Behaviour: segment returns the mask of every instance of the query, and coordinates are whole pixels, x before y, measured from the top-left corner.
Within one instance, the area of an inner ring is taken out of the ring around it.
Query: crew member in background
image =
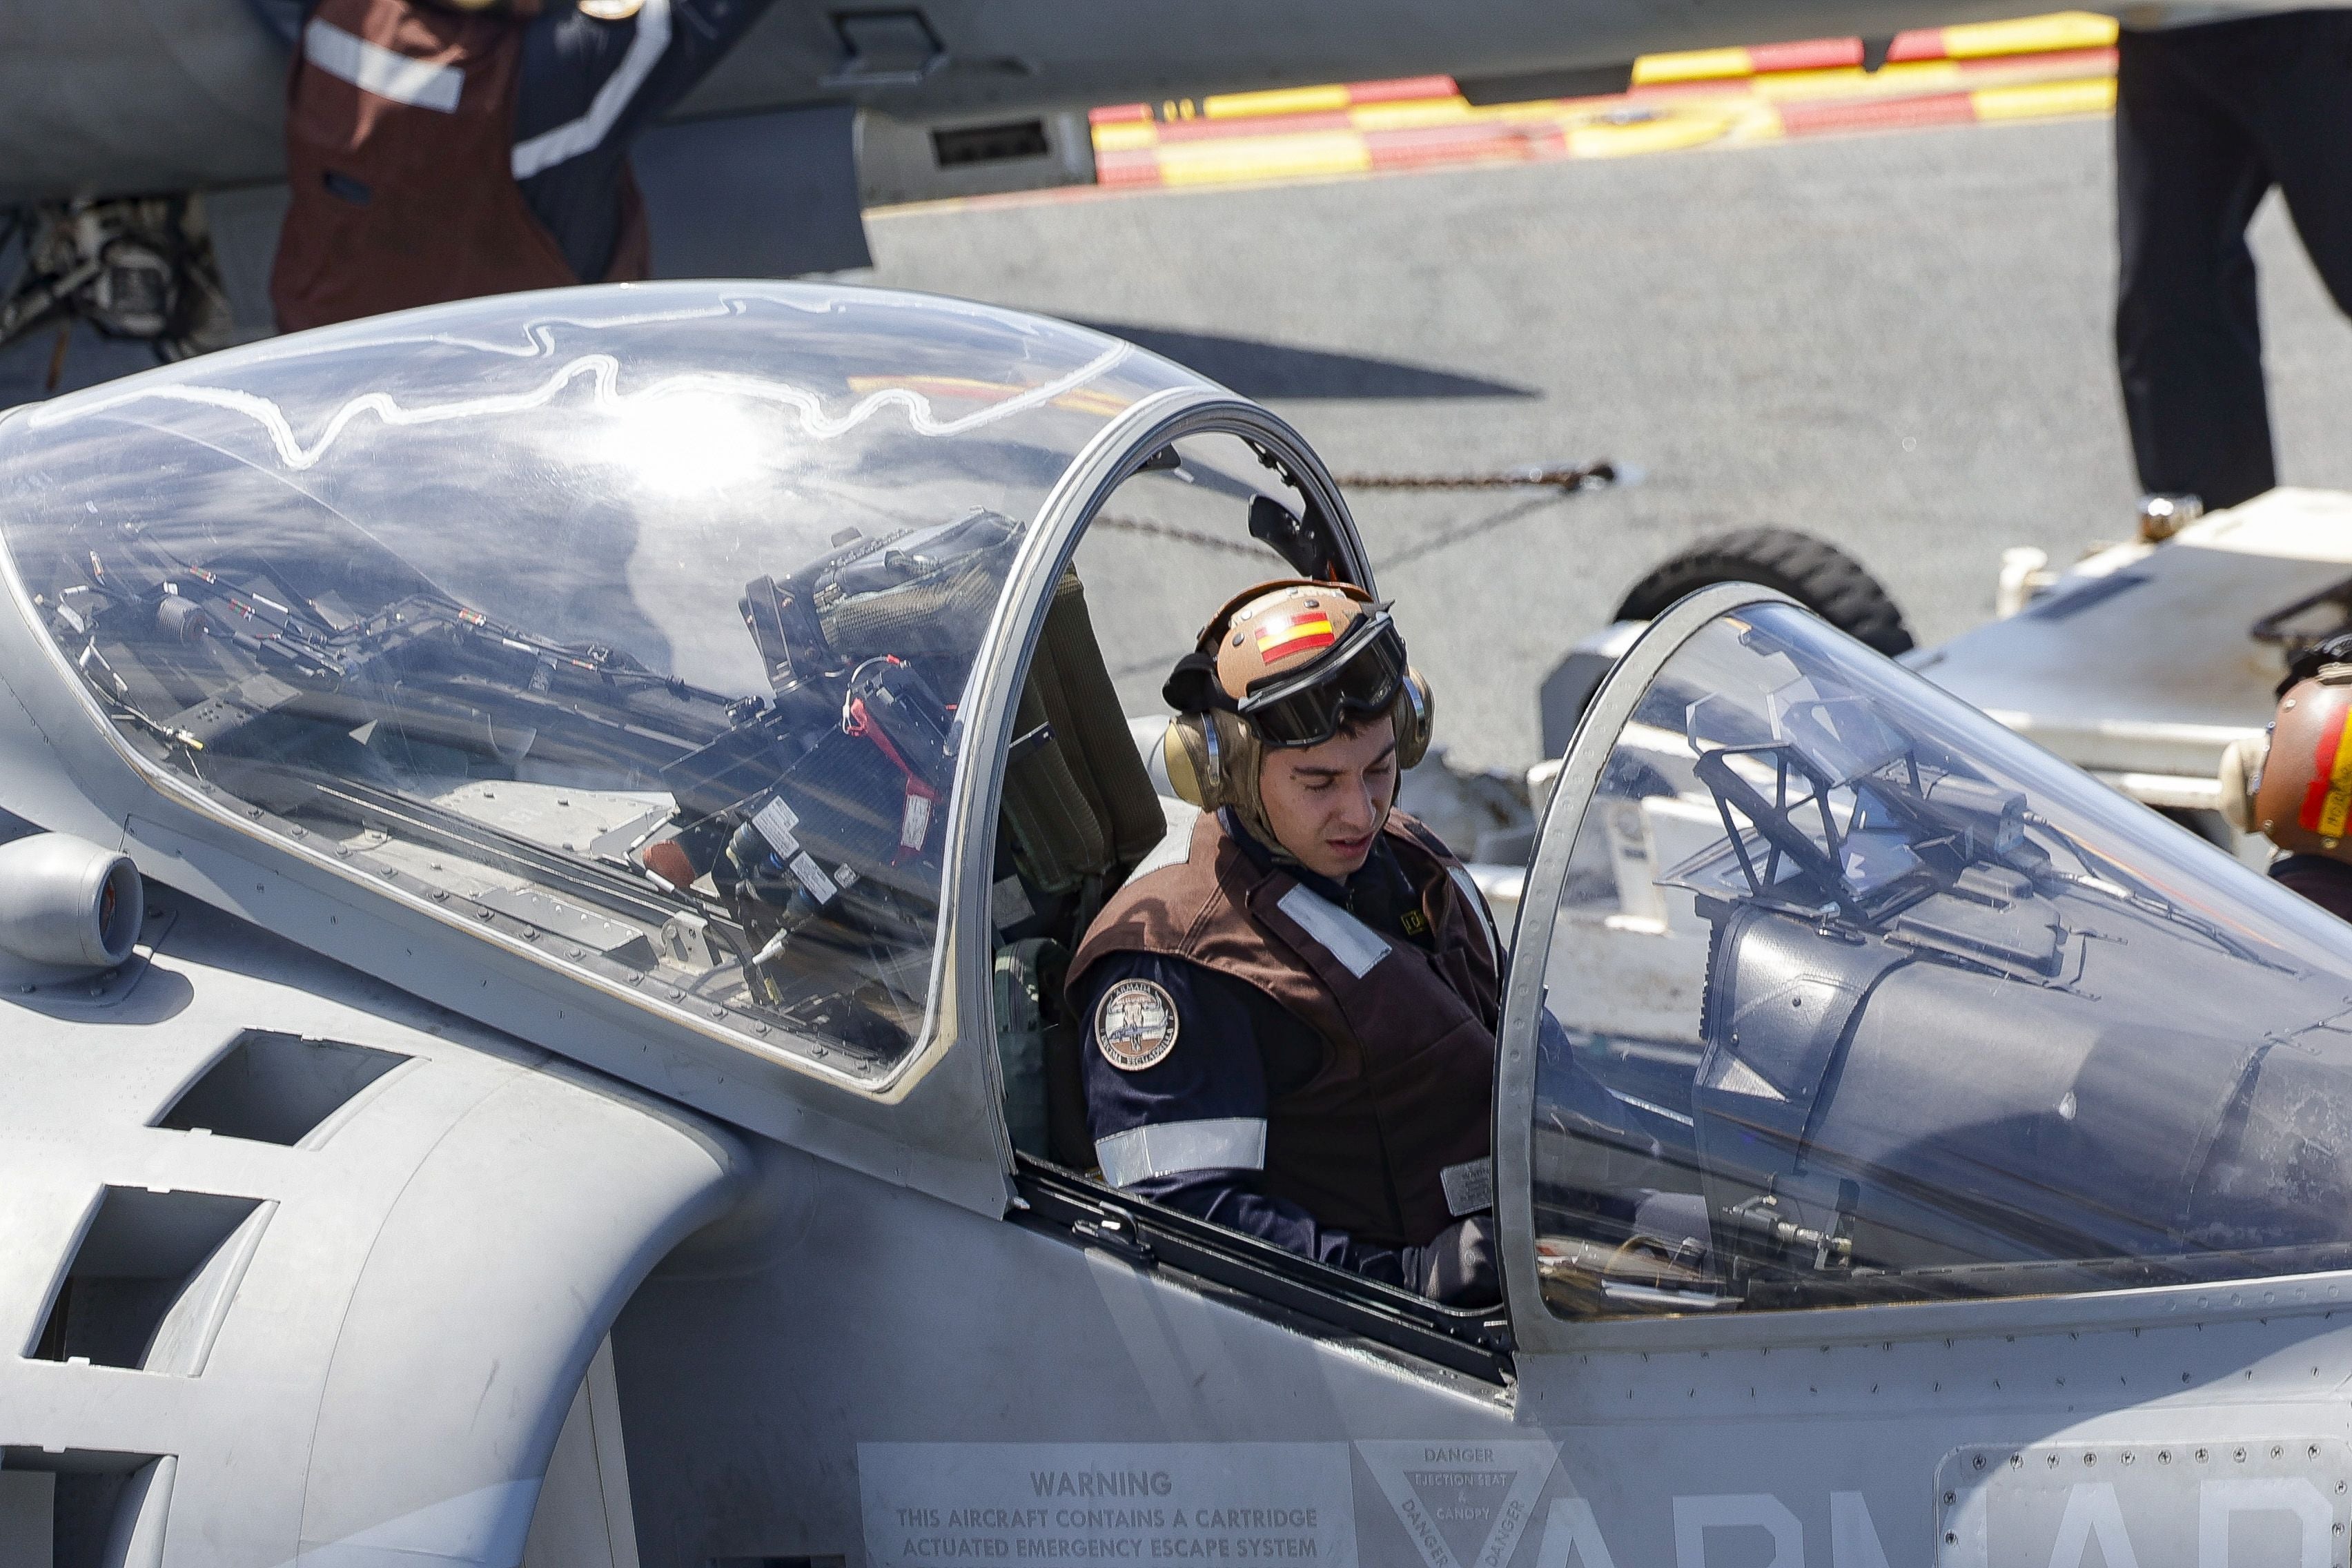
[[[289,78],[287,125],[290,202],[273,268],[271,298],[281,331],[478,295],[648,277],[651,255],[645,214],[626,156],[634,136],[688,93],[764,11],[772,0],[320,0],[305,20]]]
[[[2262,741],[2232,742],[2220,771],[2223,813],[2241,832],[2262,833],[2284,852],[2269,868],[2272,878],[2343,919],[2352,921],[2352,635],[2329,638],[2296,659],[2280,688],[2273,722]]]
[[[1490,916],[1469,877],[1436,837],[1392,807],[1399,771],[1426,750],[1431,703],[1385,606],[1340,584],[1295,581],[1255,587],[1222,609],[1164,688],[1180,714],[1168,742],[1171,781],[1209,809],[1146,860],[1092,922],[1069,969],[1069,994],[1088,1022],[1084,1071],[1090,1131],[1106,1181],[1306,1256],[1454,1304],[1491,1303],[1499,1295],[1492,1248],[1491,1121],[1499,953]]]
[[[2115,130],[2120,262],[2115,333],[2122,391],[2140,483],[2151,501],[2194,495],[2207,510],[2238,504],[2276,483],[2262,361],[2255,267],[2244,233],[2264,195],[2279,186],[2304,246],[2339,308],[2352,313],[2352,11],[2303,10],[2223,20],[2200,20],[2231,13],[2198,5],[2125,8],[2119,38]],[[2199,509],[2143,504],[2143,528],[2157,538]],[[2132,26],[2142,19],[2189,25]]]

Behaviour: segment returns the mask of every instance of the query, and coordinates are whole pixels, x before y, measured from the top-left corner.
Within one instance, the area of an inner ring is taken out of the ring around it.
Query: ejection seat
[[[1105,900],[1166,834],[1169,823],[1132,736],[1096,637],[1079,579],[1073,569],[1058,584],[1017,707],[1000,814],[991,909],[997,932],[993,996],[1008,1124],[1016,1150],[1082,1172],[1095,1165],[1080,1075],[1082,1029],[1068,1006],[1063,985],[1072,952]]]

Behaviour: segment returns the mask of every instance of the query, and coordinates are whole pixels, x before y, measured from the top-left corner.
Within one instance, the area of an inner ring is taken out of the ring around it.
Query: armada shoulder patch
[[[1097,1045],[1106,1060],[1121,1071],[1139,1071],[1155,1065],[1171,1054],[1178,1036],[1179,1022],[1173,998],[1164,987],[1149,979],[1129,978],[1110,986],[1098,1004],[1094,1030]]]

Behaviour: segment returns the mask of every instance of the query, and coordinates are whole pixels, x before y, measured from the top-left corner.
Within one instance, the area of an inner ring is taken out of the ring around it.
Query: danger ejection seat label
[[[858,1457],[868,1568],[1021,1568],[1047,1563],[1154,1564],[1286,1563],[1350,1568],[1356,1556],[1349,1455],[1346,1443],[1103,1444],[859,1444]]]

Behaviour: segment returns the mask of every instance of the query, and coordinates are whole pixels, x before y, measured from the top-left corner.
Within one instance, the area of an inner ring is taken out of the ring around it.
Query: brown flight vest
[[[1129,880],[1093,921],[1067,973],[1072,993],[1092,963],[1113,952],[1147,952],[1187,960],[1250,984],[1315,1030],[1325,1044],[1322,1067],[1308,1082],[1269,1104],[1264,1184],[1266,1193],[1297,1204],[1323,1224],[1376,1246],[1423,1246],[1454,1220],[1440,1173],[1489,1158],[1499,982],[1496,952],[1482,911],[1473,908],[1454,877],[1458,865],[1433,835],[1401,813],[1391,813],[1384,834],[1421,899],[1433,948],[1375,932],[1347,917],[1336,952],[1282,905],[1288,896],[1316,897],[1283,869],[1262,870],[1226,833],[1214,814],[1202,813],[1186,858]],[[1319,899],[1301,909],[1328,923],[1337,908]]]
[[[322,0],[310,20],[333,31],[298,41],[289,83],[287,158],[291,196],[272,272],[271,290],[278,328],[289,331],[425,304],[580,283],[553,237],[530,210],[511,172],[523,19],[442,10],[418,0]],[[649,275],[649,245],[641,198],[624,164],[620,236],[605,281],[640,279]],[[322,48],[344,68],[341,75],[310,57]]]

